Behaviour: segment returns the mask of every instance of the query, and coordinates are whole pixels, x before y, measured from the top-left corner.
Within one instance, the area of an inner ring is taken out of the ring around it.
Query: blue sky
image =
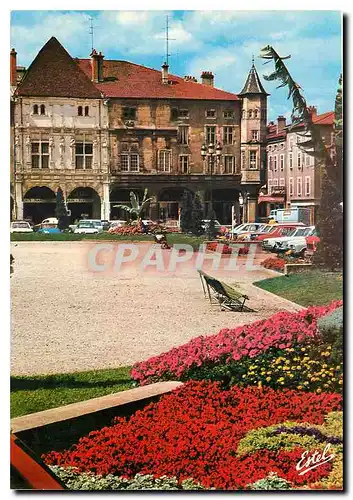
[[[291,55],[287,65],[296,81],[300,84],[309,103],[317,106],[319,113],[333,109],[338,79],[341,69],[341,14],[337,11],[124,11],[53,11],[11,11],[11,45],[18,51],[18,64],[28,66],[42,46],[52,36],[56,36],[73,57],[88,57],[91,50],[91,40],[89,32],[89,15],[94,19],[94,44],[96,49],[103,52],[107,59],[122,59],[159,69],[165,58],[165,30],[166,16],[169,15],[170,54],[170,72],[180,76],[192,75],[199,79],[203,69],[215,73],[215,87],[236,93],[241,90],[250,67],[253,53],[260,77],[271,72],[273,64],[264,65],[258,56],[262,47],[270,44],[282,55]],[[269,99],[269,120],[275,120],[278,114],[290,115],[291,105],[285,89],[276,89],[276,84],[262,80],[265,88],[271,95]]]

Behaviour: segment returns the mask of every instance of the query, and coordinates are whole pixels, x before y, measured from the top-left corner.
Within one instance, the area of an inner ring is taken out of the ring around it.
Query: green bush
[[[332,351],[330,359],[333,363],[340,363],[343,359],[343,307],[341,307],[328,314],[319,319],[317,323],[319,330],[325,343],[326,343],[332,346]]]
[[[151,475],[136,474],[133,479],[128,479],[110,474],[106,476],[96,475],[92,473],[79,473],[73,468],[64,468],[57,466],[50,466],[53,473],[59,477],[70,490],[102,491],[103,490],[205,490],[205,488],[198,483],[194,482],[192,478],[184,480],[179,484],[175,477],[171,477],[163,476],[159,478],[155,478]]]
[[[290,481],[289,483],[286,479],[280,477],[275,473],[272,472],[265,478],[257,481],[247,486],[248,489],[255,490],[292,490]]]

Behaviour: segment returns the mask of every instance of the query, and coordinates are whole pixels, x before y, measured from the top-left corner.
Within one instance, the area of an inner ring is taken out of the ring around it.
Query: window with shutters
[[[310,176],[306,176],[305,179],[305,195],[308,196],[311,194],[311,180]]]
[[[228,126],[224,126],[226,127],[223,127],[223,143],[226,145],[232,145],[233,143],[233,127]]]
[[[171,170],[172,155],[172,151],[170,150],[160,150],[158,153],[158,167],[159,171],[164,172],[170,172]]]
[[[207,126],[206,129],[206,141],[207,145],[210,144],[215,144],[216,136],[216,127],[214,126]]]
[[[300,177],[298,178],[297,179],[297,197],[302,196],[302,178]]]
[[[257,167],[257,151],[250,151],[250,169],[256,169]]]
[[[293,196],[294,192],[294,181],[292,177],[290,177],[289,180],[289,195],[292,196]]]
[[[85,141],[75,143],[75,161],[76,169],[91,169],[93,161],[93,146],[92,142],[87,141],[83,140]]]
[[[33,169],[45,169],[49,168],[49,141],[39,141],[37,142],[31,142],[31,164]]]
[[[224,155],[224,173],[227,174],[233,174],[235,169],[235,159],[233,155]]]
[[[179,169],[180,173],[184,174],[188,174],[189,172],[189,155],[180,155],[179,158]]]
[[[188,144],[189,126],[180,126],[178,129],[178,142],[182,145],[188,145]]]

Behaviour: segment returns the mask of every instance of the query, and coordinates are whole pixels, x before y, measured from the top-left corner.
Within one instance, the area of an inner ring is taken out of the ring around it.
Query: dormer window
[[[89,116],[89,106],[85,106],[85,116]]]
[[[78,106],[78,116],[83,116],[83,108],[82,106]]]
[[[36,103],[33,107],[33,114],[39,115],[38,114],[38,106]]]
[[[46,105],[42,104],[40,106],[40,113],[41,115],[45,115],[45,106]]]

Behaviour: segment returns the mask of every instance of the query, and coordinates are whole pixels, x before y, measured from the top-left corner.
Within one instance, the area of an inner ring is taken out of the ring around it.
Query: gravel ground
[[[161,353],[186,342],[196,336],[217,333],[221,328],[232,327],[270,316],[280,310],[299,310],[299,306],[255,287],[250,283],[278,274],[265,269],[248,271],[242,265],[239,271],[213,271],[213,275],[221,277],[230,283],[237,281],[251,299],[247,304],[257,311],[250,313],[220,311],[219,307],[210,305],[204,298],[198,274],[192,265],[186,266],[177,272],[162,275],[157,273],[140,273],[133,263],[124,273],[107,272],[93,272],[88,269],[88,252],[93,244],[88,242],[19,242],[12,250],[15,260],[15,271],[11,280],[12,314],[11,371],[13,375],[29,375],[59,373],[125,366]],[[101,254],[101,263],[108,262],[110,253]],[[138,249],[145,252],[149,245],[139,243]],[[164,251],[163,256],[168,259],[168,251]],[[262,254],[257,260],[264,259]]]

